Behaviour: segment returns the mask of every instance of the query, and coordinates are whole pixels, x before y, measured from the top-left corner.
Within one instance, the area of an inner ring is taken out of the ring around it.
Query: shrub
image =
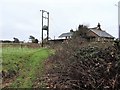
[[[48,59],[45,64],[46,64],[46,70],[44,78],[43,76],[43,81],[45,86],[51,88],[59,88],[63,89],[64,88],[68,88],[72,90],[75,89],[86,90],[90,89],[91,90],[96,89],[94,90],[113,89],[120,89],[120,49],[115,46],[111,45],[108,46],[104,43],[98,43],[94,44],[86,42],[85,39],[81,39],[77,38],[75,39],[69,40],[65,42],[62,44],[60,49],[57,49],[56,54]],[[106,46],[104,48],[99,46],[104,46],[102,45]]]
[[[46,82],[48,87],[55,88],[65,88],[76,89],[85,90],[92,89],[90,90],[97,89],[101,90],[106,89],[120,89],[120,51],[114,47],[113,46],[111,47],[105,48],[93,47],[89,46],[91,47],[86,47],[75,49],[73,53],[69,51],[70,49],[67,51],[63,49],[64,50],[59,51],[59,53],[56,53],[56,55],[48,59],[47,64],[49,63],[49,66],[51,62],[51,66],[48,67],[50,68],[46,68],[47,72],[46,70],[47,79],[44,81]]]
[[[118,39],[117,38],[114,42],[114,45],[118,48],[120,49],[120,40]]]

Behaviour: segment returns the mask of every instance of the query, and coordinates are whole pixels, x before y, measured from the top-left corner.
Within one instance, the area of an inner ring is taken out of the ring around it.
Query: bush
[[[63,88],[78,89],[82,90],[95,89],[101,89],[99,90],[108,89],[120,89],[120,51],[114,47],[111,47],[104,49],[96,47],[86,47],[77,49],[73,52],[64,52],[64,49],[53,57],[52,57],[47,61],[47,65],[49,61],[49,63],[52,63],[50,67],[45,70],[47,70],[46,75],[47,75],[47,79],[44,81],[46,82],[48,87],[55,88]]]
[[[46,65],[45,70],[46,70],[45,74],[41,80],[45,87],[54,88],[58,88],[62,90],[64,89],[62,88],[68,88],[72,90],[76,90],[80,89],[81,90],[103,90],[110,89],[115,90],[120,89],[120,50],[117,46],[110,42],[106,43],[98,42],[91,43],[86,41],[85,39],[77,37],[74,37],[76,38],[67,41],[62,44],[60,48],[56,50],[56,54],[53,56],[51,56],[47,61],[46,59],[45,67]]]
[[[118,39],[117,38],[114,42],[114,45],[118,48],[120,49],[120,40]]]

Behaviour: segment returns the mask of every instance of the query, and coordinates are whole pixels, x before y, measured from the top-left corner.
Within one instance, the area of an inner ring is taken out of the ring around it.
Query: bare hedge
[[[46,62],[46,72],[42,79],[42,83],[44,83],[44,86],[50,88],[57,88],[62,90],[66,89],[77,90],[119,90],[120,88],[120,49],[116,46],[113,45],[103,48],[96,45],[96,46],[89,45],[85,46],[84,44],[86,44],[83,42],[79,42],[72,44],[68,44],[73,42],[74,41],[63,44],[63,48],[62,48],[59,50],[57,50],[55,55],[49,58]],[[80,46],[79,44],[81,43],[81,44],[82,47],[78,47]],[[102,45],[104,45],[103,43]]]

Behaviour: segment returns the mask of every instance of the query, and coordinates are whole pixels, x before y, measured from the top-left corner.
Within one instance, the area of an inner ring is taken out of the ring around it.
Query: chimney
[[[73,29],[71,29],[70,32],[73,32]]]
[[[97,28],[97,29],[101,30],[101,26],[100,23],[98,23]]]

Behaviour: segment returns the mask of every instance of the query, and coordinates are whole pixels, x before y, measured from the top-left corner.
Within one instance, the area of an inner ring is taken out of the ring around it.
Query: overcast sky
[[[99,21],[101,25],[101,28],[113,36],[117,38],[118,36],[118,8],[114,5],[117,4],[119,0],[0,0],[0,28],[1,32],[0,39],[7,40],[13,40],[13,37],[17,37],[20,40],[24,40],[28,41],[29,40],[29,36],[32,35],[36,37],[37,39],[41,40],[41,14],[40,10],[45,10],[49,12],[50,14],[50,37],[53,39],[58,37],[61,33],[68,32],[69,32],[70,29],[76,30],[79,24],[84,24],[89,26],[90,27],[95,27]],[[44,37],[46,36],[44,33]]]

